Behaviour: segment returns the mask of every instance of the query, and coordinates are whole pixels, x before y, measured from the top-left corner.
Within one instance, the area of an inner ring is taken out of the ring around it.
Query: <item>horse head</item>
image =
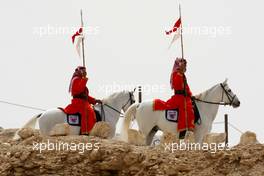
[[[233,93],[233,92],[227,83],[227,79],[224,79],[226,80],[222,83],[220,83],[220,85],[223,91],[222,94],[222,102],[223,102],[230,105],[235,108],[239,107],[240,106],[240,102],[236,94]]]
[[[122,109],[125,113],[127,109],[134,103],[135,103],[135,99],[134,94],[135,90],[131,91],[125,91],[123,92],[124,96],[123,94],[124,106],[123,104]]]

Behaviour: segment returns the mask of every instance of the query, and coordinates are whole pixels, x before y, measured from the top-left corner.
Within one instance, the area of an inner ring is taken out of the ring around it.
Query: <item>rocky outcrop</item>
[[[259,176],[264,174],[264,146],[261,144],[255,144],[239,145],[234,147],[230,150],[226,150],[213,152],[204,150],[176,150],[172,152],[161,147],[137,146],[118,141],[89,136],[63,136],[53,137],[41,136],[35,131],[24,129],[20,133],[22,140],[14,141],[4,138],[0,134],[0,175],[6,176],[13,175],[84,175],[117,175],[121,176],[138,175],[168,175],[172,176],[183,175],[190,176],[194,175],[199,176],[212,175],[223,176],[246,175]]]
[[[244,133],[243,133],[240,138],[240,144],[244,145],[249,144],[255,144],[259,143],[257,139],[256,134],[253,132],[248,131]]]

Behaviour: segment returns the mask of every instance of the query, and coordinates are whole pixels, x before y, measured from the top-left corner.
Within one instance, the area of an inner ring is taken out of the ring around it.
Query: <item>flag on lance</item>
[[[81,57],[80,52],[80,47],[82,40],[84,37],[83,32],[83,28],[81,28],[83,27],[79,28],[78,32],[77,30],[76,32],[73,36],[72,34],[72,42],[75,46],[77,52],[79,56],[80,57]]]
[[[169,35],[174,32],[178,31],[179,27],[180,29],[181,23],[181,18],[179,18],[175,23],[173,27],[170,31],[165,31],[167,36],[168,35]]]
[[[168,31],[164,31],[166,32],[166,35],[172,35],[170,34],[175,33],[170,43],[169,48],[170,48],[175,41],[179,38],[180,38],[181,34],[180,28],[181,26],[181,18],[179,18],[175,23],[172,29]]]

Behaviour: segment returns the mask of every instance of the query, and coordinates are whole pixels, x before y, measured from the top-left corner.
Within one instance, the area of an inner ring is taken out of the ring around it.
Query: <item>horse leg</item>
[[[153,128],[152,129],[149,133],[146,138],[146,143],[147,145],[151,145],[153,138],[157,132],[159,130],[157,126],[156,126]]]
[[[206,124],[205,125],[206,121],[204,121],[204,123],[200,125],[196,125],[194,132],[195,140],[195,142],[202,144],[203,140],[203,139],[205,136],[205,135],[209,133],[210,125]]]

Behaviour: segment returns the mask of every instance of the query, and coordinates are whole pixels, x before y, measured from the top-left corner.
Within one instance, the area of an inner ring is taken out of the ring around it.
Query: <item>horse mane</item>
[[[214,89],[218,86],[220,85],[218,84],[215,85],[203,92],[197,95],[196,94],[196,98],[200,99],[204,99],[209,93],[210,92],[212,92],[210,91]]]
[[[108,103],[111,99],[115,99],[116,98],[122,93],[126,93],[126,91],[118,91],[120,92],[115,92],[111,94],[107,97],[102,99],[103,103]]]

